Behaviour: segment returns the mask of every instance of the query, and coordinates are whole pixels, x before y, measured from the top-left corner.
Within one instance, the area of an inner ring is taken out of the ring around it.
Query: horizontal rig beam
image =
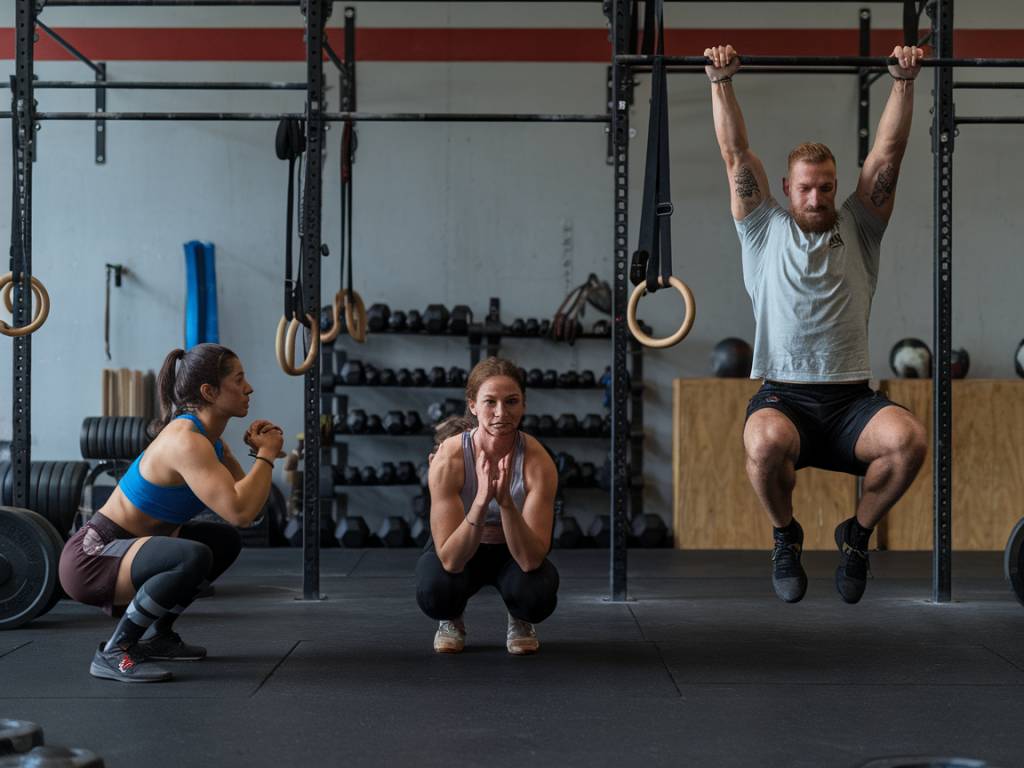
[[[785,66],[852,67],[886,67],[898,64],[898,60],[892,57],[824,56],[739,56],[740,62],[746,65]],[[926,58],[919,63],[924,67],[1024,67],[1024,59],[994,58]],[[625,65],[652,64],[661,57],[666,65],[706,66],[712,62],[704,56],[666,56],[636,55],[632,54],[615,56],[617,63]]]
[[[46,7],[72,6],[253,6],[300,6],[300,0],[46,0]],[[604,0],[511,0],[513,2],[541,5],[549,5],[571,3],[600,3]],[[777,5],[781,2],[797,4],[817,2],[821,0],[742,0],[746,4],[770,4]],[[736,4],[737,0],[666,0],[666,2],[712,2]],[[510,0],[454,0],[455,3],[509,2]],[[437,2],[437,0],[369,0],[375,2]],[[832,3],[854,3],[863,4],[864,0],[828,0]],[[902,4],[903,0],[870,0],[876,3]]]
[[[610,123],[610,117],[602,114],[525,114],[503,113],[351,113],[322,113],[322,119],[331,122],[438,122],[539,123]],[[287,118],[300,120],[305,119],[305,113],[264,113],[140,112],[39,112],[33,116],[39,121],[113,120],[118,121],[275,121]],[[0,113],[0,119],[12,117],[9,111]]]
[[[59,81],[36,81],[33,85],[34,89],[82,89],[86,90],[103,89],[178,90],[306,90],[307,84],[300,82],[221,82],[179,81],[157,82],[131,81],[107,82],[57,80]]]
[[[1024,82],[1003,82],[995,81],[991,82],[971,81],[958,81],[953,83],[953,89],[1024,89]]]
[[[964,116],[955,118],[956,125],[975,124],[989,124],[993,125],[1004,124],[1024,124],[1024,116]]]

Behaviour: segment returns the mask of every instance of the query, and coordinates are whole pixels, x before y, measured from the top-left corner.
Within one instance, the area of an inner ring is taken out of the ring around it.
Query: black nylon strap
[[[642,209],[640,221],[638,248],[634,253],[630,271],[630,279],[634,286],[646,281],[647,292],[653,293],[660,287],[666,287],[672,274],[671,233],[671,216],[674,210],[671,199],[667,82],[664,61],[663,0],[647,3],[656,19],[654,27],[645,30],[644,46],[656,47],[658,54],[652,66],[651,100]]]

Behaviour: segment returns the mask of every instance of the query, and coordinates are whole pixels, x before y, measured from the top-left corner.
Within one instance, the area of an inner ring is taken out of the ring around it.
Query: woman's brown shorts
[[[114,615],[114,599],[116,583],[121,561],[137,538],[101,514],[96,512],[87,523],[68,540],[62,552],[59,567],[61,585],[69,597],[81,603],[98,606],[109,614]]]

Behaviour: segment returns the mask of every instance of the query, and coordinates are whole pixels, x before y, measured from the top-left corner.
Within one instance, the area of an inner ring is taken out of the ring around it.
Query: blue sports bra
[[[128,500],[142,512],[158,520],[178,525],[183,524],[202,512],[206,507],[186,484],[171,486],[159,486],[145,479],[141,474],[139,468],[144,451],[134,461],[119,482],[119,487]],[[198,417],[192,414],[180,414],[175,420],[184,418],[193,422],[201,434],[206,435],[206,431]],[[223,442],[218,439],[213,446],[219,460],[223,460]]]

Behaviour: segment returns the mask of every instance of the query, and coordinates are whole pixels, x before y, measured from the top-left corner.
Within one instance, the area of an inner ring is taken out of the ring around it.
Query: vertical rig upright
[[[32,182],[32,159],[34,155],[35,125],[35,109],[33,81],[36,10],[35,0],[17,0],[15,28],[16,44],[16,66],[12,110],[12,151],[14,155],[12,193],[12,221],[10,267],[13,274],[13,322],[16,327],[30,322],[32,234],[31,216]],[[20,507],[29,507],[31,403],[31,334],[12,338],[12,434],[11,455],[13,482],[13,505]]]
[[[626,318],[627,305],[629,180],[628,175],[629,131],[629,105],[627,95],[631,87],[632,72],[630,67],[619,63],[616,56],[628,53],[631,24],[629,0],[612,0],[612,85],[611,124],[614,182],[613,216],[614,248],[612,418],[612,468],[611,479],[610,600],[624,602],[627,598],[627,495],[629,488],[627,469],[627,453],[630,431],[627,407],[630,388],[627,371],[628,333]]]
[[[932,130],[932,145],[934,166],[934,312],[933,427],[936,441],[933,459],[933,503],[934,507],[933,552],[933,602],[943,603],[951,601],[951,563],[952,541],[951,518],[952,488],[952,394],[950,365],[952,332],[952,203],[953,175],[952,162],[956,129],[953,99],[953,70],[948,67],[934,67],[934,100]],[[937,0],[929,8],[932,18],[932,39],[936,47],[936,58],[953,58],[953,0]]]
[[[312,318],[309,333],[319,333],[321,282],[321,263],[322,152],[324,141],[323,100],[323,41],[326,16],[332,0],[303,0],[307,61],[306,148],[307,163],[303,193],[304,207],[303,259],[304,311]],[[319,582],[321,491],[320,364],[310,366],[304,377],[304,417],[305,429],[303,515],[303,559],[304,563],[303,600],[320,600]]]

